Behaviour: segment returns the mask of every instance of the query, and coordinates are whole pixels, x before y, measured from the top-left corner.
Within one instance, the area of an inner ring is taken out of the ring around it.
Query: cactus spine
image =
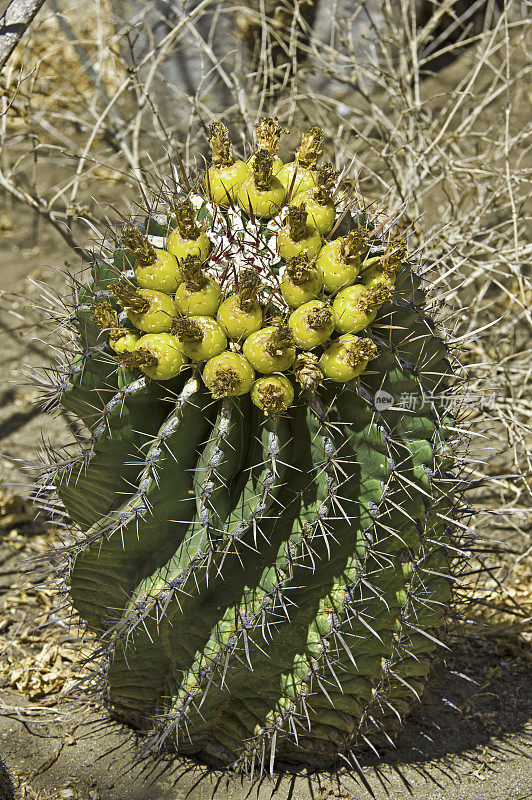
[[[288,761],[324,768],[365,741],[396,731],[422,689],[451,595],[455,483],[444,457],[449,425],[438,397],[448,390],[451,374],[446,349],[423,310],[424,296],[400,239],[390,245],[369,220],[354,216],[334,197],[342,233],[320,234],[302,207],[286,205],[284,188],[263,214],[253,204],[275,186],[271,156],[264,147],[253,162],[254,174],[232,155],[227,131],[218,123],[210,134],[214,155],[203,193],[176,198],[128,225],[111,261],[101,258],[92,265],[92,284],[79,288],[74,316],[80,348],[58,389],[58,401],[88,427],[88,441],[75,457],[50,466],[58,496],[78,529],[69,557],[69,586],[74,608],[101,639],[108,703],[116,717],[144,728],[152,726],[155,740],[216,765],[263,766]],[[305,133],[295,161],[281,176],[289,192],[320,186],[321,131]],[[166,236],[174,255],[175,275],[164,274],[170,293],[137,287],[131,269],[173,263],[150,244],[151,236]],[[333,248],[348,281],[327,292],[327,254]],[[114,345],[127,335],[133,336],[133,349],[120,353]],[[332,170],[327,170],[327,200],[332,195]],[[370,264],[371,286],[361,282]]]

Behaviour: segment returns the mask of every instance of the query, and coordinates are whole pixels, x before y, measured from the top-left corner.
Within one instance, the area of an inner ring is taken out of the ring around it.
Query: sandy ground
[[[348,772],[334,777],[293,776],[251,787],[247,781],[207,771],[180,758],[168,765],[148,759],[141,768],[130,766],[135,750],[135,733],[112,721],[96,704],[77,705],[59,698],[68,686],[69,653],[76,649],[76,636],[59,616],[51,614],[46,627],[39,629],[49,601],[32,588],[17,594],[27,577],[19,570],[26,559],[43,551],[54,534],[27,521],[9,518],[9,507],[0,518],[0,603],[4,597],[4,615],[0,627],[0,663],[10,647],[12,667],[0,675],[0,752],[20,785],[21,798],[79,798],[89,800],[161,800],[258,797],[285,800],[368,797],[368,786],[377,798],[431,800],[524,800],[532,795],[531,750],[525,724],[531,717],[530,662],[518,636],[480,634],[454,646],[446,666],[439,667],[423,703],[413,714],[395,749],[384,749],[379,769],[367,754],[362,759],[366,784]],[[34,404],[37,394],[31,387],[16,385],[21,362],[35,367],[49,361],[53,351],[40,340],[40,289],[33,281],[43,281],[61,291],[65,279],[50,266],[78,270],[65,262],[72,257],[54,231],[36,227],[32,215],[16,207],[17,228],[0,241],[2,268],[0,274],[2,332],[0,436],[0,478],[4,489],[24,495],[29,478],[19,459],[35,459],[41,435],[57,442],[73,436],[72,423],[65,417],[45,417]],[[28,697],[28,684],[12,675],[17,659],[29,658],[32,675],[58,673],[57,686],[33,687],[33,697]],[[45,660],[52,643],[61,648],[62,660]]]

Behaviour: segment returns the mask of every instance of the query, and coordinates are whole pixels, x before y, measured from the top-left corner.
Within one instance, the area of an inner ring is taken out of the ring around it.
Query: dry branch
[[[38,12],[46,0],[12,0],[5,12],[0,21],[0,70],[2,70],[11,54]]]

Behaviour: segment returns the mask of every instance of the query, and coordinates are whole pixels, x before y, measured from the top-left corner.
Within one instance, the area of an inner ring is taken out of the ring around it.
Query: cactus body
[[[238,296],[243,308],[261,309],[247,334],[210,359],[201,351],[205,326],[176,316],[169,337],[189,339],[178,355],[190,353],[194,361],[166,380],[149,379],[156,365],[144,367],[130,353],[116,354],[87,310],[102,294],[117,306],[107,265],[94,264],[92,286],[82,289],[75,315],[81,349],[62,388],[61,403],[83,421],[91,435],[76,465],[56,466],[56,490],[80,532],[69,583],[74,607],[92,630],[102,636],[109,704],[116,717],[145,728],[154,724],[159,740],[213,764],[299,762],[323,768],[371,737],[396,731],[413,701],[420,696],[451,593],[450,528],[452,477],[443,472],[441,454],[446,432],[439,403],[425,398],[446,391],[450,374],[445,347],[424,313],[420,282],[406,261],[398,268],[394,297],[370,313],[364,335],[338,338],[327,293],[317,285],[311,311],[330,314],[325,322],[320,316],[301,350],[287,321],[292,310],[280,292],[279,258],[272,253],[280,220],[250,219],[243,209],[218,207],[206,197],[195,198],[199,221],[215,250],[228,226],[235,228],[225,262],[205,260],[201,269],[221,286],[224,299]],[[160,236],[169,220],[150,217],[143,229]],[[257,271],[261,281],[238,280],[237,262]],[[383,250],[377,237],[365,250]],[[357,220],[346,214],[350,226],[356,231]],[[125,263],[119,250],[114,265]]]

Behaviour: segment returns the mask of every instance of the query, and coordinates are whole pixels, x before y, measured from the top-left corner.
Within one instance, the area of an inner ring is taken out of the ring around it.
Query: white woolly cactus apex
[[[258,193],[271,191],[279,129],[270,121],[259,126],[260,159],[251,167],[233,156],[227,130],[218,122],[210,130],[212,160],[202,190],[166,192],[147,197],[145,212],[128,223],[113,255],[104,251],[92,262],[90,283],[78,288],[73,315],[79,345],[57,390],[57,401],[88,428],[88,437],[77,455],[49,466],[55,489],[75,527],[72,545],[65,549],[72,606],[100,640],[101,673],[111,714],[150,733],[147,740],[218,766],[271,769],[288,762],[324,769],[365,744],[395,734],[411,706],[420,696],[450,603],[456,545],[452,519],[461,484],[450,471],[450,421],[443,402],[454,383],[446,349],[424,309],[424,293],[402,242],[384,235],[380,219],[367,218],[352,199],[334,210],[333,233],[322,237],[304,206],[287,205],[286,185],[276,207],[265,214],[237,199],[244,181],[254,180]],[[304,177],[310,190],[319,181],[323,136],[316,128],[303,133],[290,180]],[[166,262],[162,250],[178,260],[178,286],[167,291],[139,286],[139,268]],[[393,288],[380,279],[370,286],[358,280],[359,270],[371,260],[377,275],[397,278]],[[166,242],[166,248],[154,248],[152,236]]]

